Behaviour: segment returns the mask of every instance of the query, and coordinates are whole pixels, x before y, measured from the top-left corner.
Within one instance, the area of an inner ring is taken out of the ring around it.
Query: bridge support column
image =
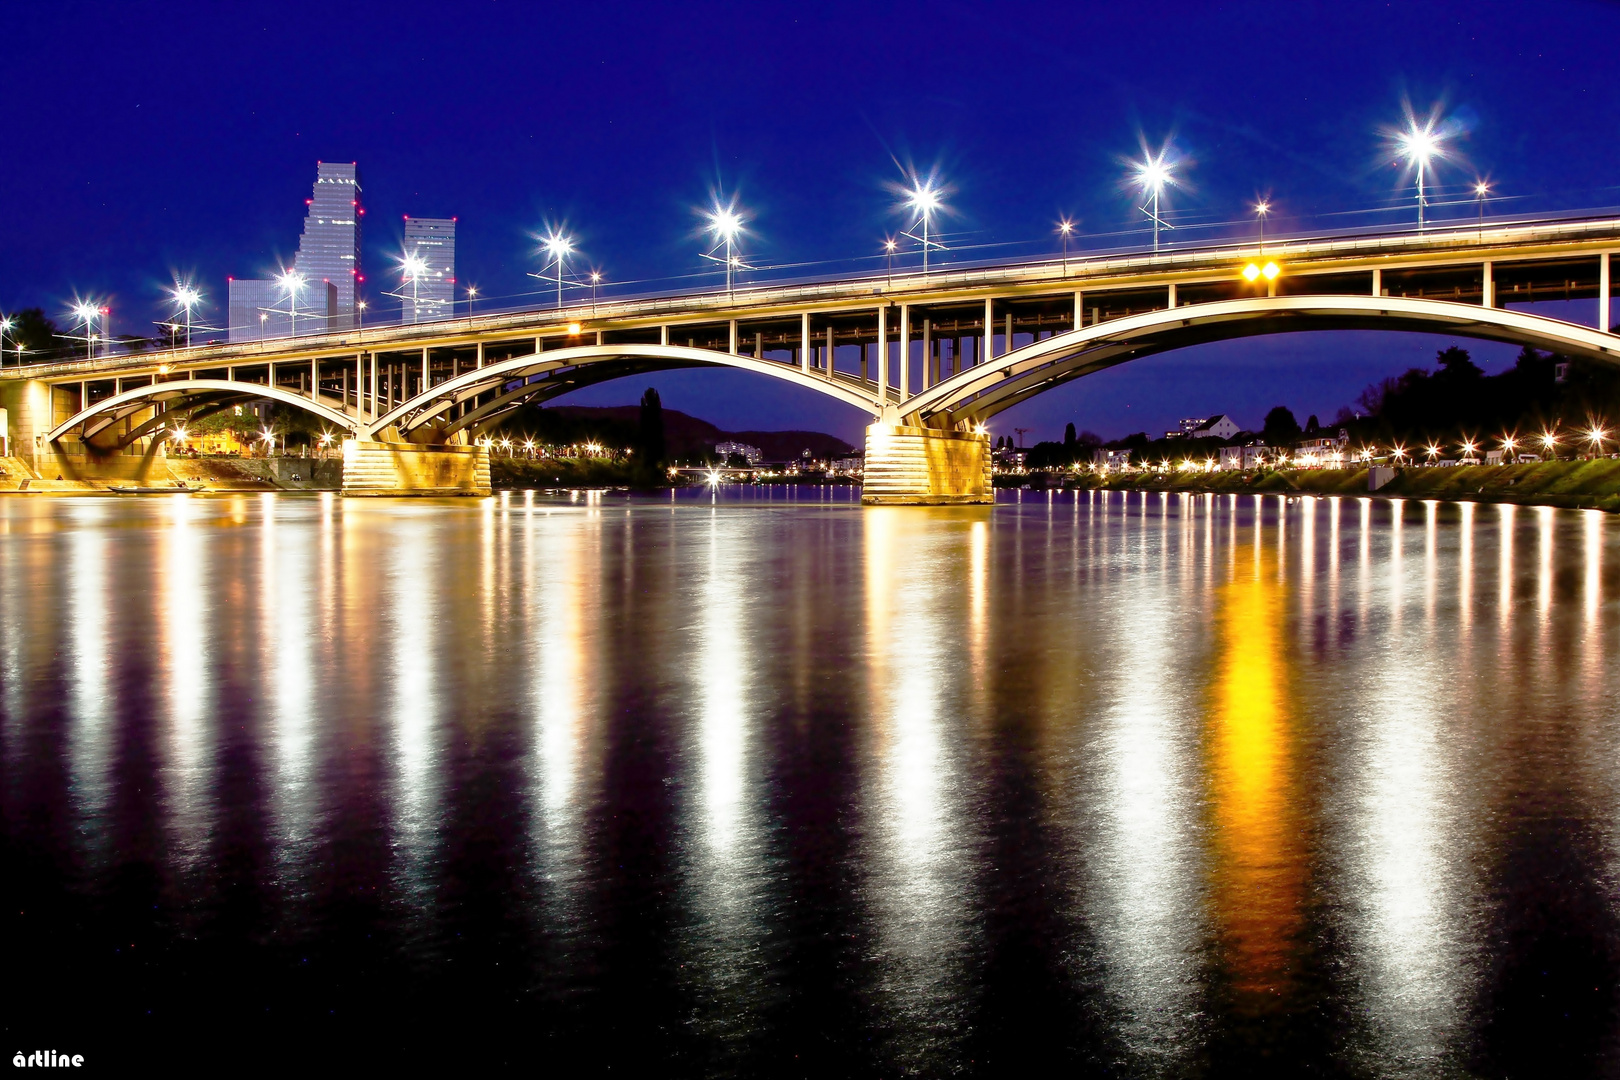
[[[862,503],[873,504],[935,505],[993,503],[990,442],[988,433],[948,431],[875,422],[867,430]]]
[[[29,468],[38,472],[44,467],[55,467],[55,453],[53,448],[45,444],[44,437],[55,425],[53,393],[50,384],[35,380],[17,380],[0,383],[0,419],[4,422],[7,447],[11,456],[22,459]]]
[[[488,446],[426,445],[346,439],[343,444],[343,494],[355,496],[488,496],[491,492]]]

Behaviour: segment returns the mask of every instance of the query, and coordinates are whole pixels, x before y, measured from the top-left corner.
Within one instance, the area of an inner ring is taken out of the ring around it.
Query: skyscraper
[[[419,257],[426,265],[413,290],[412,283],[406,280],[401,287],[403,322],[414,322],[451,316],[454,310],[456,219],[413,218],[406,216],[404,250],[406,255]]]
[[[316,179],[295,264],[308,283],[311,295],[319,298],[318,308],[326,306],[322,282],[330,282],[336,290],[336,310],[331,320],[310,320],[309,332],[331,329],[337,331],[352,329],[354,324],[356,288],[361,272],[360,188],[356,163],[334,163],[318,162]]]
[[[228,340],[235,343],[260,340],[264,338],[285,336],[291,331],[288,306],[276,281],[269,279],[232,279],[228,282]]]

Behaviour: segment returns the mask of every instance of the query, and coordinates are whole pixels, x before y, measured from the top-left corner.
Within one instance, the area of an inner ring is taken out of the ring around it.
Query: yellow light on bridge
[[[1263,278],[1268,282],[1276,279],[1281,273],[1280,267],[1274,260],[1267,260],[1263,263],[1254,260],[1246,264],[1241,272],[1244,279],[1251,283],[1255,282]]]
[[[577,322],[568,323],[567,330],[568,334],[572,336],[577,335],[581,333],[581,324]]]

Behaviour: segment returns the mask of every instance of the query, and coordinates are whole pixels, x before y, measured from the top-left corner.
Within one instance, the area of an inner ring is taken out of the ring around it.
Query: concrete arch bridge
[[[1050,260],[601,303],[595,307],[506,313],[412,325],[34,365],[0,371],[10,445],[39,468],[53,456],[91,466],[110,457],[160,454],[162,429],[246,402],[272,401],[302,409],[345,443],[345,488],[354,492],[486,490],[488,452],[478,443],[516,410],[604,381],[660,370],[708,366],[746,371],[837,400],[870,416],[864,496],[874,502],[987,501],[990,496],[987,420],[1029,397],[1117,364],[1189,345],[1267,333],[1339,329],[1415,330],[1504,341],[1620,363],[1620,339],[1610,332],[1611,252],[1620,249],[1620,218],[1589,218],[1271,242],[1264,254],[1243,245]],[[1596,299],[1595,327],[1529,313],[1521,305],[1552,299]],[[1250,281],[1242,269],[1261,257],[1279,264],[1274,280]]]

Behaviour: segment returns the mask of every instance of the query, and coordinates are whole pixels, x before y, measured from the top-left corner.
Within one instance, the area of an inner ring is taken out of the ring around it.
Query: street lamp
[[[1065,216],[1059,220],[1057,227],[1062,242],[1064,273],[1067,274],[1067,268],[1070,241],[1076,224]]]
[[[893,261],[897,246],[897,241],[891,237],[887,237],[884,243],[884,251],[886,259],[886,275],[891,288],[892,286],[892,273]]]
[[[1157,156],[1148,154],[1144,147],[1144,159],[1139,162],[1132,162],[1133,173],[1132,182],[1142,193],[1143,197],[1151,199],[1150,205],[1143,205],[1138,208],[1150,218],[1153,224],[1153,251],[1159,251],[1159,235],[1161,228],[1171,231],[1174,227],[1163,221],[1160,212],[1160,200],[1163,189],[1176,183],[1173,173],[1173,165],[1167,161],[1168,148],[1161,149]]]
[[[1253,207],[1254,212],[1258,220],[1259,234],[1259,253],[1263,258],[1264,252],[1264,228],[1266,219],[1270,209],[1268,201],[1263,199],[1256,202]]]
[[[1478,217],[1479,239],[1483,241],[1483,209],[1485,200],[1490,191],[1489,181],[1483,179],[1476,182],[1473,188],[1478,210]]]
[[[926,277],[929,271],[929,254],[931,248],[944,249],[944,245],[930,239],[931,222],[933,215],[943,209],[943,190],[931,175],[926,180],[913,176],[912,187],[904,192],[905,206],[915,215],[910,228],[915,229],[919,223],[923,234],[919,237],[907,230],[901,234],[921,243],[923,257],[923,272]]]
[[[94,359],[94,344],[97,339],[95,328],[96,322],[101,314],[101,309],[91,302],[80,301],[73,307],[73,314],[81,323],[84,327],[87,344],[87,359]]]
[[[1555,433],[1550,431],[1544,431],[1540,439],[1544,453],[1551,454],[1556,461],[1556,450],[1558,439]]]
[[[364,314],[368,306],[367,302],[363,300],[357,300],[356,305],[358,319],[357,326],[357,331],[363,332],[363,322]]]
[[[295,270],[284,270],[276,279],[278,287],[282,289],[286,296],[289,305],[290,327],[290,336],[296,337],[297,296],[304,288],[306,279]]]
[[[1425,228],[1425,212],[1427,204],[1426,187],[1426,176],[1430,160],[1443,157],[1442,144],[1446,134],[1436,130],[1436,120],[1432,116],[1420,126],[1414,117],[1408,115],[1408,127],[1395,135],[1397,154],[1416,170],[1418,227]]]
[[[529,275],[548,281],[544,270],[555,263],[555,279],[557,290],[557,308],[561,308],[563,304],[563,291],[565,267],[565,260],[574,250],[573,239],[557,229],[548,227],[548,232],[542,239],[542,245],[546,253],[546,261],[541,273]]]
[[[734,275],[737,270],[745,268],[735,249],[737,239],[743,231],[744,218],[737,210],[734,202],[722,207],[717,201],[712,210],[705,213],[709,223],[704,228],[714,239],[714,244],[704,256],[711,261],[722,262],[725,267],[727,294],[731,295],[734,285]],[[725,253],[723,258],[715,255],[722,247]]]
[[[1585,434],[1587,441],[1591,444],[1594,455],[1599,455],[1602,451],[1602,445],[1607,437],[1607,431],[1596,422],[1592,421],[1591,426]]]
[[[589,275],[589,279],[591,287],[591,307],[593,319],[596,314],[597,300],[597,291],[602,279],[602,275],[600,271],[593,270]]]
[[[9,316],[0,317],[0,365],[3,365],[4,358],[5,334],[9,333],[15,328],[15,321]],[[18,349],[20,355],[21,348],[19,344]],[[20,356],[19,357],[19,367],[20,365]]]
[[[404,295],[404,286],[408,283],[410,287],[411,315],[410,323],[419,322],[420,303],[419,294],[419,281],[430,271],[427,263],[417,251],[402,254],[399,261],[402,279],[400,292],[387,294],[403,300],[407,298]]]
[[[467,289],[468,317],[471,318],[473,313],[473,307],[478,291],[476,285],[468,285]]]
[[[192,310],[202,299],[202,295],[199,290],[189,283],[177,282],[170,295],[171,302],[184,312],[185,322],[185,344],[188,349],[191,344]]]

